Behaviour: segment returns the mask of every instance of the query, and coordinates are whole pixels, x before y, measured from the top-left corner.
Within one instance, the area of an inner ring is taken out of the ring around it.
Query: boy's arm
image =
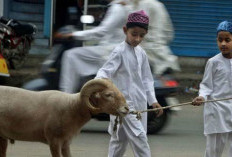
[[[142,70],[142,78],[144,87],[146,91],[148,103],[150,107],[151,106],[154,108],[160,108],[162,107],[158,102],[156,98],[154,87],[154,81],[151,71],[150,66],[148,60],[148,59],[145,54],[145,56],[142,67],[141,72]],[[157,115],[156,116],[158,117],[162,115],[163,113],[163,109],[161,109],[157,111]]]
[[[107,78],[111,79],[113,75],[117,70],[119,66],[121,63],[121,57],[120,53],[116,52],[112,52],[112,54],[111,54],[109,59],[107,61],[102,67],[102,68],[99,69],[95,78]]]
[[[212,93],[213,89],[213,70],[214,72],[213,64],[212,60],[209,60],[206,65],[204,74],[202,82],[200,84],[199,96],[203,97],[206,101],[207,100],[207,96],[208,96]]]
[[[202,82],[200,84],[199,96],[193,99],[195,100],[192,101],[192,105],[197,106],[201,105],[202,103],[202,101],[206,101],[208,96],[212,93],[213,89],[213,73],[214,69],[213,68],[213,64],[211,60],[209,60],[206,65],[204,74]]]
[[[150,66],[148,60],[149,59],[145,56],[143,60],[142,69],[141,68],[142,74],[142,78],[144,87],[146,91],[148,102],[149,106],[153,106],[151,105],[158,102],[156,98],[154,87],[154,81],[151,71]]]

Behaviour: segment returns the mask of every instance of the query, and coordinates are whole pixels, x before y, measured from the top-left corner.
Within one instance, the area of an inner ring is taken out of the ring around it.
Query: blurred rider
[[[145,50],[148,56],[151,67],[153,72],[157,75],[161,75],[167,73],[176,71],[180,71],[180,67],[179,65],[177,56],[173,55],[171,50],[169,46],[172,41],[174,37],[174,30],[173,25],[168,12],[164,4],[157,0],[134,0],[134,2],[131,6],[132,12],[138,10],[142,9],[143,10],[147,13],[150,18],[149,31],[141,45]]]
[[[98,40],[100,41],[98,46],[92,46],[78,47],[65,51],[62,61],[61,73],[60,84],[60,90],[65,91],[63,92],[73,93],[77,91],[80,85],[80,79],[85,76],[95,75],[99,69],[103,64],[108,57],[110,53],[116,45],[124,40],[125,36],[122,29],[126,22],[126,18],[128,14],[128,9],[124,0],[114,0],[109,4],[110,6],[106,13],[105,17],[99,26],[89,30],[79,31],[64,35],[64,37],[72,37],[76,38],[80,40]]]
[[[180,69],[178,62],[178,58],[172,54],[169,45],[173,38],[173,28],[171,20],[167,11],[164,5],[160,2],[156,0],[114,0],[109,4],[110,6],[106,13],[105,17],[99,26],[89,30],[80,31],[74,32],[70,34],[65,35],[64,37],[72,37],[76,38],[80,40],[98,40],[100,41],[98,46],[91,46],[79,47],[68,50],[65,52],[62,61],[60,84],[60,90],[65,92],[72,93],[76,92],[80,86],[80,79],[86,76],[95,75],[100,67],[102,66],[115,46],[123,41],[125,37],[121,28],[126,24],[126,18],[129,13],[139,10],[144,10],[149,15],[150,19],[149,31],[141,45],[147,53],[151,67],[151,68],[156,75],[161,75],[168,72],[173,71],[179,71]]]

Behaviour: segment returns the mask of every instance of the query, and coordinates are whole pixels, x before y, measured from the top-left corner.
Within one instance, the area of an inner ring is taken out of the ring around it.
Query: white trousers
[[[111,137],[109,145],[109,152],[108,157],[123,157],[124,153],[125,154],[128,143],[129,143],[133,151],[134,155],[134,157],[151,157],[151,153],[150,148],[148,142],[147,136],[145,132],[141,132],[137,137],[132,131],[132,130],[125,125],[118,131],[118,138],[115,134],[111,135]]]
[[[206,148],[205,157],[221,157],[224,149],[225,145],[229,148],[228,157],[232,157],[232,132],[228,132],[230,133],[222,133],[210,134],[206,136]]]
[[[62,58],[61,67],[60,81],[59,86],[60,90],[69,93],[73,93],[77,92],[77,89],[80,88],[80,84],[81,78],[86,76],[95,75],[99,69],[103,65],[110,53],[114,47],[113,45],[108,45],[110,46],[97,46],[79,47],[75,48],[65,51]]]

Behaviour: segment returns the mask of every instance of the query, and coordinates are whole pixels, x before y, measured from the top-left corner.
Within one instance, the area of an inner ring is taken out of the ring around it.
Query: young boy
[[[148,30],[149,18],[144,11],[139,11],[130,14],[128,18],[126,26],[123,27],[123,30],[126,36],[126,40],[114,49],[109,59],[98,72],[96,78],[107,78],[112,80],[124,95],[126,99],[129,106],[130,111],[137,110],[143,110],[147,109],[147,102],[154,107],[161,107],[157,101],[155,95],[153,78],[151,72],[148,61],[148,59],[145,52],[139,45],[146,35]],[[138,120],[135,115],[130,114],[126,116],[123,120],[122,125],[118,126],[117,132],[114,133],[113,129],[115,117],[110,115],[110,124],[108,130],[111,136],[109,147],[109,153],[108,157],[122,157],[126,150],[126,146],[130,143],[134,153],[134,157],[150,157],[151,155],[150,149],[148,143],[146,134],[147,124],[147,113],[142,113],[142,119]],[[160,109],[158,116],[164,112]]]
[[[202,81],[200,85],[199,96],[193,100],[193,105],[200,105],[202,101],[214,99],[225,98],[231,97],[232,93],[232,22],[224,21],[218,25],[217,32],[217,42],[219,49],[222,52],[208,60],[205,70],[204,76]],[[225,145],[228,141],[229,152],[228,157],[232,157],[232,100],[225,100],[227,101],[222,101],[206,103],[204,107],[204,133],[206,136],[206,150],[205,157],[221,157]]]

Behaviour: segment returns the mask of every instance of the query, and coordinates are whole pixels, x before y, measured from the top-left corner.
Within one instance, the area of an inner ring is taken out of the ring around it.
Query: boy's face
[[[232,34],[229,32],[223,31],[219,31],[221,32],[218,32],[217,38],[217,42],[219,49],[224,57],[228,58],[232,58]]]
[[[130,45],[134,47],[135,47],[141,43],[147,33],[147,30],[143,28],[139,27],[133,27],[131,28],[123,27],[124,32],[126,36],[126,42]]]

